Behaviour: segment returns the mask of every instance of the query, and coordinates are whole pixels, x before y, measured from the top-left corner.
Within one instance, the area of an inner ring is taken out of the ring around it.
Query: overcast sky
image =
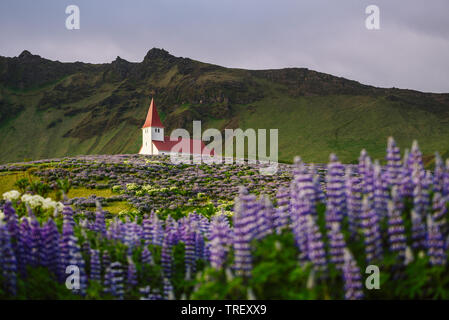
[[[118,56],[130,61],[140,62],[151,47],[164,48],[174,55],[230,67],[257,69],[292,67],[303,67],[344,77],[377,86],[406,88],[435,92],[449,92],[449,0],[443,0],[275,0],[120,0],[0,0],[0,56],[17,56],[25,49],[50,59],[64,61],[79,61],[97,63],[110,62]],[[365,8],[373,3],[380,8],[380,30],[368,30],[365,26]],[[80,30],[67,30],[65,26],[66,15],[65,8],[73,3],[80,8]]]

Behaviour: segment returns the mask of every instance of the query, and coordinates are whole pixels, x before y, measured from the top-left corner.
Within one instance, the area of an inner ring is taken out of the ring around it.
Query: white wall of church
[[[145,154],[149,155],[153,154],[152,149],[152,142],[151,137],[152,135],[151,128],[143,128],[142,131],[142,147],[139,153],[141,154]]]
[[[151,127],[151,132],[152,140],[157,141],[164,141],[164,129],[162,128],[155,127]],[[148,129],[150,129],[149,127]]]
[[[153,144],[152,141],[164,141],[164,129],[162,128],[152,127],[142,128],[142,147],[139,153],[139,154],[154,155],[160,154],[159,153],[157,149]]]

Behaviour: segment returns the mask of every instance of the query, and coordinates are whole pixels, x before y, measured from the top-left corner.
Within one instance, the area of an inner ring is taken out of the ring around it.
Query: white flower
[[[3,193],[3,198],[4,200],[13,201],[18,200],[20,196],[21,195],[19,191],[15,190],[11,190],[11,191]]]
[[[47,198],[43,200],[42,205],[42,209],[47,210],[54,210],[56,206],[56,202],[54,201],[50,198]]]
[[[58,202],[57,201],[56,206],[58,212],[62,212],[64,208],[64,204],[60,202]]]
[[[37,208],[38,207],[42,207],[46,199],[45,199],[39,195],[35,195],[25,194],[21,197],[22,202],[26,203],[27,204],[33,209]]]
[[[2,223],[5,217],[4,213],[1,209],[0,211],[0,225]]]
[[[404,264],[407,265],[412,262],[413,262],[414,258],[413,253],[409,246],[406,247],[405,255],[405,259]]]

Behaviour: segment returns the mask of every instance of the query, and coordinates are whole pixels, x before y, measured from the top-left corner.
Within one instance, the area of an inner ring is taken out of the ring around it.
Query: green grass
[[[16,181],[22,178],[28,178],[31,176],[25,172],[5,172],[0,174],[0,197],[4,193],[14,189],[16,190],[18,189],[14,185]],[[82,187],[75,187],[69,190],[68,196],[69,198],[82,197],[88,197],[92,195],[96,195],[98,197],[102,197],[107,198],[116,195],[109,189],[90,189]],[[108,202],[104,207],[106,210],[114,214],[117,214],[123,210],[128,211],[133,209],[132,205],[125,201]],[[55,195],[52,191],[48,196],[55,199]]]
[[[373,158],[383,159],[385,155],[386,144],[388,136],[394,136],[402,150],[411,147],[411,143],[415,138],[419,141],[423,154],[428,155],[438,150],[443,155],[449,148],[449,127],[438,115],[416,108],[405,107],[381,98],[376,98],[364,96],[339,96],[290,98],[279,96],[278,98],[266,99],[256,102],[257,112],[251,112],[242,107],[240,111],[240,125],[243,129],[250,128],[279,128],[279,159],[285,161],[291,161],[295,155],[300,155],[307,162],[326,163],[330,153],[335,152],[345,163],[356,161],[361,150],[365,148]]]
[[[115,194],[109,189],[90,189],[81,187],[71,188],[67,196],[70,198],[81,197],[86,197],[86,198],[92,195],[95,195],[99,197],[105,197],[105,198],[113,196]]]
[[[17,190],[17,189],[18,188],[13,185],[17,182],[16,181],[22,178],[28,178],[28,174],[24,172],[2,172],[4,173],[0,173],[0,196],[4,193],[14,189]]]
[[[129,211],[133,209],[133,206],[128,203],[129,202],[124,201],[120,201],[116,202],[108,203],[108,205],[103,208],[113,214],[117,214],[125,210],[125,211]]]

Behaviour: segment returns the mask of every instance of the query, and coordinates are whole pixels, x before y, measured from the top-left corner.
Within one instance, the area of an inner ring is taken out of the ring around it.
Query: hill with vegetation
[[[291,161],[295,155],[301,155],[306,162],[326,163],[330,152],[335,152],[343,162],[355,162],[362,148],[366,148],[373,158],[384,157],[387,137],[393,136],[402,148],[408,147],[415,138],[420,142],[425,158],[430,159],[434,151],[439,151],[445,158],[449,156],[449,94],[438,94],[391,88],[379,88],[303,68],[291,68],[275,70],[248,70],[227,68],[172,55],[162,49],[152,48],[140,63],[129,62],[119,57],[109,64],[68,63],[48,60],[24,50],[18,57],[0,57],[0,163],[85,154],[137,153],[141,144],[141,130],[151,97],[155,97],[159,112],[168,134],[173,129],[183,127],[191,130],[193,120],[201,120],[204,128],[250,128],[279,129],[279,157],[281,161]]]

